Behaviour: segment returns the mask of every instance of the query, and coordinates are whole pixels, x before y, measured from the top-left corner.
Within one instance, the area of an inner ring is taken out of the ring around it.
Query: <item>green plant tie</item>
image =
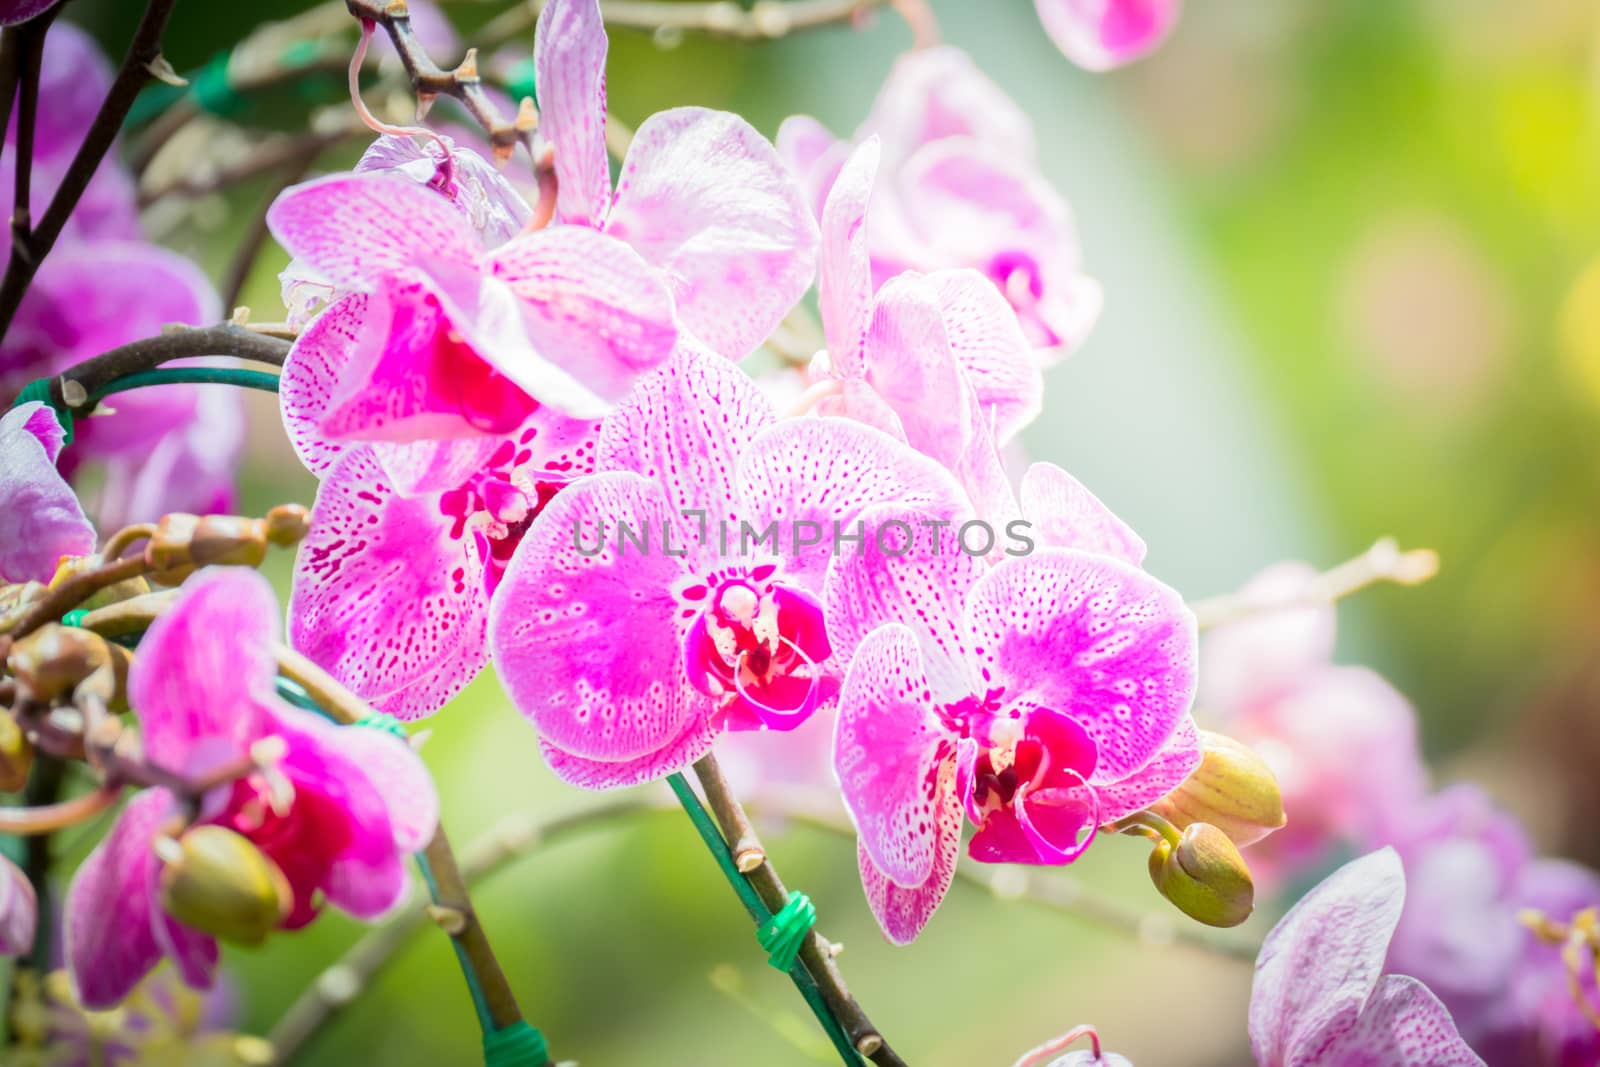
[[[536,98],[536,77],[534,60],[529,56],[518,61],[507,70],[505,75],[504,88],[514,101],[520,101],[523,97]]]
[[[768,951],[768,963],[781,972],[787,973],[794,965],[800,950],[816,920],[816,909],[806,894],[793,890],[782,908],[758,927],[757,936],[762,948]]]
[[[81,628],[88,613],[86,609],[74,609],[64,614],[61,619],[61,624],[70,627]]]
[[[212,57],[191,79],[191,87],[199,107],[208,113],[221,117],[228,117],[239,110],[242,100],[232,86],[229,75],[230,53],[220,53]]]
[[[352,725],[377,729],[381,730],[399,738],[404,739],[408,736],[405,727],[395,716],[382,712],[374,711],[357,719]]]
[[[35,401],[43,403],[53,411],[64,432],[64,444],[71,444],[74,438],[74,419],[71,411],[57,402],[51,387],[53,378],[39,378],[25,384],[13,402],[13,407],[29,402]]]
[[[550,1060],[546,1041],[540,1030],[521,1020],[509,1026],[495,1030],[485,1030],[482,1043],[485,1067],[544,1067]]]

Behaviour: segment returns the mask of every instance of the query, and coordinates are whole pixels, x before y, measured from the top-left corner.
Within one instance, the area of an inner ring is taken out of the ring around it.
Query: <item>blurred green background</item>
[[[1048,416],[1026,436],[1031,453],[1068,466],[1147,537],[1151,569],[1196,598],[1226,591],[1280,557],[1334,564],[1384,534],[1441,551],[1442,575],[1422,589],[1378,589],[1343,607],[1341,656],[1377,666],[1416,702],[1440,777],[1480,776],[1552,850],[1600,861],[1600,844],[1583,819],[1600,801],[1600,432],[1600,14],[1590,0],[1193,0],[1172,40],[1149,61],[1107,76],[1077,72],[1045,40],[1029,0],[934,2],[946,39],[965,48],[1037,121],[1045,169],[1077,211],[1088,270],[1106,286],[1106,314],[1085,346],[1049,378]],[[660,814],[529,854],[480,888],[481,913],[529,1015],[549,1032],[557,1055],[595,1065],[799,1065],[828,1059],[789,984],[765,967],[747,920],[680,816]],[[917,945],[895,950],[878,936],[861,898],[851,844],[830,835],[766,824],[768,844],[787,880],[811,893],[855,992],[912,1063],[1006,1065],[1024,1049],[1082,1021],[1139,1064],[1242,1062],[1249,967],[989,896],[961,883]],[[612,31],[611,110],[630,125],[662,107],[692,103],[739,110],[770,136],[787,113],[813,113],[842,134],[854,128],[909,33],[887,13],[862,29],[830,28],[763,45]],[[305,1065],[475,1063],[473,1018],[445,938],[425,934],[303,1054]],[[424,754],[438,777],[453,838],[468,843],[510,810],[565,811],[594,802],[549,777],[526,728],[487,676],[436,720]],[[226,958],[242,992],[243,1028],[259,1032],[359,934],[359,927],[331,914],[304,933]],[[269,185],[153,207],[152,233],[220,273]],[[194,70],[257,23],[311,6],[282,0],[222,5],[191,0],[178,6],[166,52],[179,70]],[[270,399],[255,397],[245,510],[311,497],[314,487],[285,446]],[[1144,846],[1112,839],[1061,877],[1168,916],[1143,875]],[[142,6],[119,0],[75,0],[67,12],[119,53]],[[242,296],[258,321],[281,318],[275,278],[285,258],[269,247]],[[465,38],[508,1],[446,3]],[[327,152],[318,168],[348,165],[360,147]],[[1272,920],[1262,913],[1243,929],[1259,939]],[[212,165],[243,143],[210,148]]]

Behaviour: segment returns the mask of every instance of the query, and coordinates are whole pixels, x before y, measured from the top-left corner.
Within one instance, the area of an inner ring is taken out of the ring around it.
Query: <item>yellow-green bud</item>
[[[150,592],[149,584],[144,577],[133,577],[102,588],[76,606],[84,610],[93,610],[130,599]],[[109,562],[98,555],[79,557],[61,557],[49,586],[53,589],[81,573],[97,569]]]
[[[0,792],[17,792],[22,790],[26,784],[33,761],[33,747],[11,714],[0,711]]]
[[[1149,869],[1152,880],[1159,891],[1184,913],[1204,924],[1216,927],[1236,926],[1248,918],[1253,909],[1253,882],[1248,868],[1234,843],[1218,828],[1202,823],[1195,823],[1185,829],[1176,845],[1167,840],[1160,840],[1149,858]]]
[[[165,865],[161,875],[161,902],[166,911],[181,923],[229,942],[258,946],[287,916],[293,900],[293,891],[280,868],[245,837],[224,827],[207,825],[191,828],[176,842],[168,842],[162,854]]]
[[[110,662],[110,654],[103,639],[89,631],[57,624],[48,624],[12,644],[7,656],[7,666],[25,696],[40,703],[51,704],[68,698],[76,687],[96,670]]]
[[[1240,848],[1246,847],[1285,825],[1286,819],[1277,778],[1262,758],[1247,746],[1225,735],[1201,730],[1202,762],[1186,781],[1150,809],[1179,829],[1198,823],[1207,823],[1221,830]]]

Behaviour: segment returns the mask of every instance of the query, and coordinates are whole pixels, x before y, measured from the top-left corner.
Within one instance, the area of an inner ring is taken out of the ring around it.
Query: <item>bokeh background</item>
[[[1384,534],[1441,552],[1443,572],[1420,589],[1377,589],[1342,607],[1340,658],[1377,667],[1415,702],[1438,780],[1474,776],[1528,823],[1546,850],[1600,862],[1591,820],[1600,796],[1600,376],[1600,11],[1591,0],[1192,0],[1175,35],[1151,60],[1106,76],[1078,72],[1049,45],[1028,0],[935,0],[941,26],[1035,118],[1045,170],[1077,211],[1088,270],[1106,287],[1106,312],[1086,345],[1049,378],[1048,415],[1025,436],[1030,453],[1070,468],[1146,536],[1152,570],[1195,598],[1225,592],[1278,558],[1334,564]],[[829,834],[766,821],[767,843],[786,878],[812,895],[856,994],[913,1063],[1005,1065],[1026,1048],[1079,1022],[1095,1022],[1110,1046],[1144,1065],[1242,1063],[1249,966],[1164,941],[1161,924],[1176,918],[1144,878],[1145,845],[1110,839],[1057,878],[1158,917],[1141,937],[960,884],[916,946],[895,950],[878,936],[859,892],[851,843]],[[596,1065],[801,1065],[829,1058],[789,984],[765,967],[746,918],[680,815],[661,812],[528,853],[477,890],[483,918],[530,1017],[549,1032],[558,1056]],[[688,103],[738,110],[770,136],[788,113],[812,113],[843,134],[855,127],[909,33],[887,13],[861,28],[835,27],[762,44],[612,31],[611,110],[631,125],[658,109]],[[445,937],[425,932],[298,1060],[310,1066],[472,1064],[475,1022]],[[424,755],[438,777],[452,838],[470,843],[511,811],[574,811],[597,799],[559,785],[542,767],[533,736],[486,676],[435,721]],[[360,927],[332,913],[304,933],[226,955],[245,1030],[260,1032],[358,936]],[[271,186],[259,179],[218,194],[161,197],[147,214],[153,234],[220,274]],[[304,0],[192,1],[178,5],[166,51],[178,70],[196,70],[259,22],[308,10]],[[244,510],[313,497],[314,486],[285,447],[270,398],[253,397]],[[177,159],[201,178],[270,130],[304,126],[308,84],[247,116],[249,137],[212,141]],[[119,0],[76,0],[65,12],[120,54],[142,5]],[[282,318],[275,277],[285,257],[269,245],[242,294],[258,321]],[[458,0],[442,5],[466,38],[511,0]],[[353,142],[324,152],[318,170],[349,165],[361,147]],[[1259,940],[1274,918],[1268,907],[1241,930]]]

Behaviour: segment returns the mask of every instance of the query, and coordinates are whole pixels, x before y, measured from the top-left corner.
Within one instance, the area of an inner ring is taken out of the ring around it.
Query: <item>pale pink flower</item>
[[[560,777],[593,789],[630,784],[675,772],[705,753],[721,729],[792,729],[830,698],[838,680],[823,668],[833,647],[823,616],[821,593],[836,524],[847,529],[867,505],[888,500],[954,514],[965,506],[959,488],[938,465],[880,432],[845,419],[813,418],[778,422],[749,377],[709,352],[684,347],[666,366],[645,378],[602,426],[595,474],[564,489],[536,520],[518,548],[491,605],[489,635],[497,670],[513,701],[538,730],[546,757]]]
[[[873,553],[837,559],[827,577],[825,604],[838,659],[849,664],[840,698],[835,760],[844,798],[859,831],[859,865],[870,906],[887,936],[898,944],[915,938],[944,897],[954,873],[964,814],[979,828],[967,847],[970,857],[985,862],[1070,863],[1088,847],[1097,827],[1150,805],[1180,783],[1199,762],[1199,742],[1188,708],[1194,692],[1195,621],[1178,594],[1113,552],[1105,532],[1121,526],[1084,491],[1077,499],[1097,505],[1078,538],[1061,512],[1050,522],[1074,548],[1047,547],[991,566],[962,549],[962,531],[949,538],[933,517],[887,507],[867,511],[868,526],[899,520],[908,532],[901,554]]]
[[[1463,1042],[1447,1009],[1422,981],[1404,975],[1384,975],[1385,956],[1401,915],[1407,884],[1398,855],[1387,847],[1343,866],[1299,902],[1270,932],[1258,956],[1249,1012],[1250,1043],[1258,1067],[1482,1067],[1483,1061]]]
[[[437,823],[437,796],[422,764],[406,742],[374,727],[341,727],[281,702],[275,692],[278,607],[267,581],[248,569],[224,568],[205,572],[186,583],[172,607],[147,631],[128,677],[129,700],[138,717],[146,759],[180,774],[201,775],[255,750],[269,737],[283,748],[270,770],[218,786],[200,799],[198,822],[226,827],[246,837],[282,871],[294,895],[283,928],[299,928],[312,920],[325,902],[363,919],[377,918],[405,898],[405,856],[428,842]],[[67,962],[86,1008],[106,1008],[121,1000],[162,958],[170,959],[185,982],[200,989],[210,985],[218,956],[214,938],[177,922],[161,907],[158,881],[163,867],[154,844],[182,814],[178,798],[162,787],[138,793],[75,876],[65,902]]]
[[[800,188],[770,143],[738,115],[697,107],[675,108],[649,116],[636,130],[613,191],[605,141],[606,108],[605,67],[608,46],[598,0],[551,0],[540,13],[535,50],[540,134],[553,150],[558,185],[557,218],[567,224],[596,228],[631,245],[665,280],[675,301],[678,323],[702,344],[731,359],[743,359],[765,339],[806,292],[813,279],[817,229]]]
[[[1389,683],[1365,667],[1334,665],[1335,609],[1327,603],[1280,607],[1302,597],[1317,572],[1306,564],[1284,563],[1269,568],[1242,588],[1239,595],[1262,606],[1248,618],[1209,629],[1202,647],[1200,718],[1251,746],[1264,758],[1278,778],[1289,823],[1250,849],[1248,857],[1259,884],[1275,884],[1321,864],[1338,844],[1367,849],[1389,841],[1400,818],[1425,797],[1427,777],[1418,747],[1415,716],[1409,704]]]
[[[30,951],[35,941],[37,917],[37,900],[35,890],[23,871],[8,859],[0,856],[0,956],[20,956]]]
[[[1092,71],[1104,71],[1130,63],[1155,50],[1172,30],[1180,15],[1183,0],[1036,0],[1036,8],[1046,32],[1066,56],[1079,66]]]
[[[77,498],[55,467],[65,436],[53,410],[41,402],[28,402],[13,408],[0,417],[0,580],[17,583],[31,581],[50,582],[62,556],[81,556],[94,552],[96,535]]]
[[[883,158],[865,236],[874,287],[907,270],[975,269],[1000,291],[1016,311],[1026,336],[1046,362],[1066,355],[1082,340],[1098,315],[1102,298],[1097,284],[1082,274],[1077,236],[1070,209],[1039,172],[1031,122],[958,48],[939,47],[913,51],[898,59],[871,112],[852,140],[856,145],[878,136]],[[779,151],[798,175],[818,217],[851,149],[814,119],[798,115],[783,123],[777,141]]]

